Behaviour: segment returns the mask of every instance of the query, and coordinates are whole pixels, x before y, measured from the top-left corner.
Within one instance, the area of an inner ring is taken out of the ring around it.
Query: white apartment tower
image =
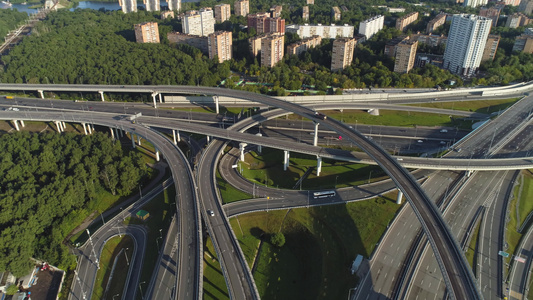
[[[474,7],[485,6],[488,2],[488,0],[464,0],[464,6],[467,7]]]
[[[158,0],[143,0],[144,5],[145,3],[146,11],[160,11],[160,1]]]
[[[384,24],[384,16],[380,15],[373,17],[364,21],[360,23],[359,28],[359,34],[365,35],[366,39],[370,39],[373,35],[383,28]]]
[[[491,28],[492,19],[475,15],[461,14],[453,15],[448,37],[443,62],[444,68],[455,74],[463,76],[472,76],[477,70],[481,62],[486,42]]]
[[[187,11],[183,19],[183,33],[194,35],[202,36],[206,36],[214,32],[214,28],[215,20],[213,14],[213,10],[210,8],[202,8],[199,12],[194,10],[190,11]]]
[[[137,12],[137,1],[135,0],[119,0],[119,5],[120,5],[123,12],[126,13],[133,12]]]
[[[168,4],[169,10],[174,11],[174,10],[179,11],[181,10],[181,0],[168,0]]]

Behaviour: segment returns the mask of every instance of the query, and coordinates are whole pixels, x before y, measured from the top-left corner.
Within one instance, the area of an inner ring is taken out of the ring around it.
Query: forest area
[[[121,144],[113,142],[106,134],[96,132],[91,135],[44,133],[14,132],[16,133],[0,135],[0,148],[3,154],[0,160],[0,270],[8,270],[18,277],[26,274],[33,264],[29,258],[41,259],[66,270],[76,264],[74,256],[70,255],[68,247],[64,242],[65,237],[83,220],[93,212],[97,206],[102,207],[102,201],[109,195],[126,196],[133,190],[137,190],[138,183],[150,174],[139,153],[122,149]],[[105,203],[108,207],[114,203]]]
[[[14,10],[6,9],[0,9],[0,37],[6,36],[9,31],[17,28],[17,25],[28,19],[27,13]]]

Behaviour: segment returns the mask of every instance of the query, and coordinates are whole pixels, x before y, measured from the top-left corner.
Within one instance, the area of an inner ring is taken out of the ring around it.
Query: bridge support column
[[[207,143],[211,142],[210,141],[210,136],[206,136]]]
[[[470,170],[468,170],[467,173],[467,177],[470,177],[473,172]]]
[[[101,97],[101,101],[104,102],[105,100],[104,96],[104,92],[102,91],[98,91],[98,93],[99,93]]]
[[[63,133],[66,129],[66,124],[63,120],[61,123],[63,128],[62,131],[63,129]]]
[[[260,145],[258,145],[258,153],[262,153],[262,146]],[[262,136],[262,134],[261,133],[257,133],[256,136]]]
[[[402,204],[403,192],[399,189],[398,188],[397,201],[396,199],[396,204]]]
[[[141,145],[141,138],[138,134],[137,136],[137,142],[139,143],[137,143],[140,147]]]
[[[156,161],[160,161],[160,157],[159,150],[156,148],[155,147]]]
[[[241,143],[239,144],[240,156],[240,161],[244,161],[244,150],[247,145],[247,143]]]
[[[379,116],[379,109],[375,108],[373,109],[369,109],[368,112],[370,115],[376,116]]]
[[[121,131],[117,128],[114,128],[115,132],[116,139],[118,140],[119,138],[120,133],[118,132]]]
[[[113,128],[110,127],[109,129],[110,129],[112,139],[115,140],[115,136]]]
[[[159,103],[162,103],[162,94],[157,95],[159,96]]]
[[[25,125],[23,120],[20,120],[21,126],[24,127],[25,127]]]
[[[284,163],[283,170],[286,171],[289,165],[289,156],[290,156],[289,152],[290,151],[284,150]]]
[[[82,125],[84,130],[84,134],[87,135],[87,129],[85,125],[87,125],[85,123],[81,123],[81,125]]]
[[[43,100],[44,98],[44,94],[42,90],[38,90],[38,92],[40,95]]]
[[[153,99],[154,108],[157,108],[156,99],[157,93],[153,92],[155,93],[152,93],[151,95]]]
[[[175,145],[176,145],[178,144],[176,143],[181,141],[180,136],[180,135],[179,131],[175,130],[172,130],[173,134],[173,140]]]
[[[61,128],[59,124],[61,124],[57,121],[55,121],[55,122],[57,129],[58,133],[61,133],[62,132]]]
[[[120,134],[121,139],[124,135],[124,131],[122,129],[118,129],[118,130]]]
[[[219,97],[217,96],[213,96],[214,101],[215,99],[216,113],[219,114]]]
[[[93,130],[91,127],[91,124],[88,124],[87,126],[89,134],[91,135]]]
[[[319,176],[321,172],[322,164],[322,158],[319,156],[317,156],[317,165],[316,176]]]
[[[320,123],[314,123],[315,125],[314,130],[313,145],[316,146],[317,146],[318,140],[318,128]]]
[[[18,126],[18,121],[17,120],[13,120],[14,125],[17,131],[20,131],[19,124]]]
[[[132,143],[132,148],[134,149],[136,148],[135,141],[135,137],[133,133],[130,133],[130,135]]]

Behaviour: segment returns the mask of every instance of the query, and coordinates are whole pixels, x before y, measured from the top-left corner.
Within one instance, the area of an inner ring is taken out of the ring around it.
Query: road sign
[[[498,254],[499,255],[500,255],[506,258],[509,257],[509,253],[507,253],[503,251],[499,251]]]

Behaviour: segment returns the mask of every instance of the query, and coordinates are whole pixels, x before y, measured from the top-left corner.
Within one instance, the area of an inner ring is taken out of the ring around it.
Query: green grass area
[[[97,272],[94,288],[92,294],[92,299],[109,299],[115,295],[122,295],[127,276],[129,265],[128,261],[131,260],[134,250],[134,244],[132,238],[126,234],[121,237],[117,236],[110,239],[104,246],[100,259],[100,268]],[[113,274],[111,274],[115,260],[116,258],[116,264]],[[108,279],[113,275],[112,280]]]
[[[216,174],[217,186],[224,203],[228,203],[240,200],[251,199],[252,197],[253,196],[249,194],[237,189],[223,179],[220,174],[218,170],[217,170]]]
[[[400,206],[395,204],[395,195],[391,193],[385,197],[376,198],[371,200],[338,205],[252,213],[232,218],[230,222],[251,268],[257,255],[256,269],[254,271],[254,277],[262,299],[346,299],[349,289],[355,286],[357,278],[349,272],[352,262],[359,253],[368,258]],[[281,230],[286,238],[286,243],[281,249],[269,244],[268,236]],[[258,249],[262,238],[263,242],[258,254]]]
[[[470,101],[444,102],[437,101],[430,103],[410,104],[410,106],[428,107],[435,108],[450,109],[466,111],[470,111],[489,114],[495,112],[503,110],[510,106],[521,98],[511,98],[509,99],[488,100]]]
[[[522,236],[517,230],[518,226],[517,225],[516,208],[519,191],[522,186],[518,185],[513,189],[513,198],[510,202],[509,207],[509,222],[507,223],[506,234],[506,241],[508,248],[503,250],[510,254],[514,254],[520,240]],[[511,259],[511,255],[509,258],[504,258],[505,263],[509,264]]]
[[[521,173],[523,181],[521,187],[520,199],[519,214],[520,219],[519,226],[521,226],[526,219],[528,215],[533,209],[533,173],[529,170],[523,170]]]
[[[174,186],[171,186],[162,193],[157,196],[144,206],[142,208],[150,213],[150,217],[145,221],[135,218],[126,218],[124,224],[140,224],[146,227],[148,232],[147,237],[147,245],[140,281],[149,282],[152,275],[153,269],[157,262],[159,247],[161,246],[167,232],[176,209],[175,198],[176,198],[176,194]],[[137,299],[141,299],[140,294],[137,294]]]
[[[229,116],[233,116],[237,115],[242,112],[244,114],[246,113],[247,116],[251,115],[254,107],[228,107],[221,105],[219,107],[219,114]],[[191,112],[210,113],[216,113],[215,103],[210,106],[205,106],[183,107],[173,107],[172,109],[174,110]]]
[[[474,267],[476,264],[477,246],[478,244],[480,227],[482,222],[481,223],[481,218],[479,218],[477,223],[472,234],[472,236],[466,252],[465,255],[475,275],[475,269]]]
[[[204,244],[204,274],[203,299],[207,300],[211,299],[215,300],[229,299],[229,295],[224,277],[221,270],[220,263],[218,259],[211,240],[208,236]]]
[[[242,172],[243,176],[253,182],[264,185],[272,186],[280,188],[292,189],[301,176],[310,168],[314,168],[307,178],[301,184],[301,189],[324,189],[328,188],[352,186],[384,179],[386,175],[380,167],[361,164],[356,164],[327,159],[323,159],[322,170],[320,176],[316,176],[316,168],[317,162],[316,157],[308,155],[296,153],[290,153],[290,163],[287,171],[283,171],[283,151],[269,148],[264,148],[262,154],[252,151],[246,154],[244,162],[239,162],[239,168]]]

